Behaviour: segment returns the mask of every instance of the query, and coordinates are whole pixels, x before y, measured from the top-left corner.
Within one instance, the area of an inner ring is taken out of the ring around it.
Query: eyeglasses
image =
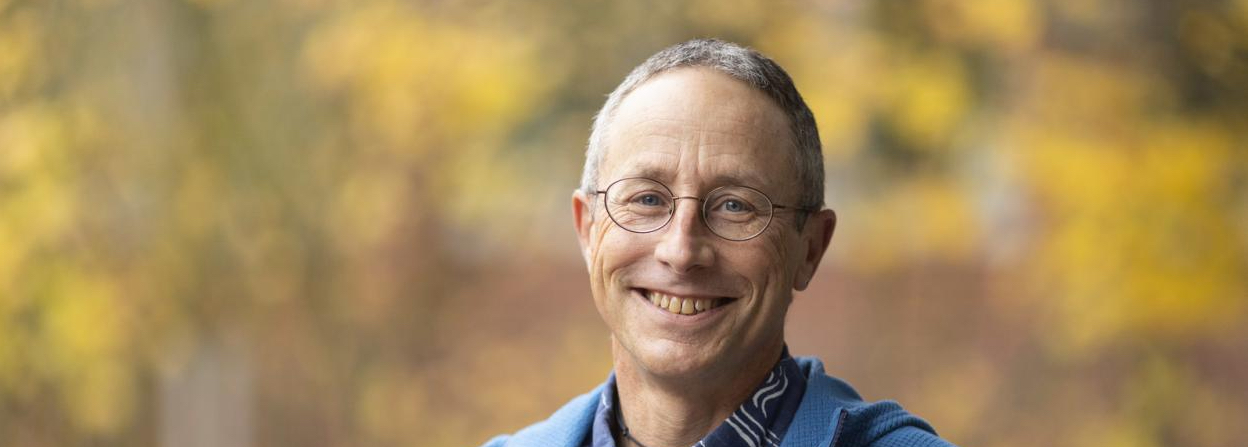
[[[701,212],[703,221],[714,234],[730,241],[744,241],[759,236],[769,225],[776,210],[789,209],[806,212],[815,212],[819,209],[773,204],[765,194],[758,190],[743,186],[725,186],[714,189],[704,198],[689,196],[675,196],[667,186],[655,180],[644,178],[624,178],[614,182],[605,189],[591,192],[604,196],[604,206],[613,222],[625,230],[636,233],[650,233],[662,228],[673,218],[677,201],[683,199],[697,200],[702,203]]]

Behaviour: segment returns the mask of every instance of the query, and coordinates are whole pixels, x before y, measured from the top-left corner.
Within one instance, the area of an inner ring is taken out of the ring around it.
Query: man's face
[[[709,377],[731,373],[753,363],[773,362],[783,343],[783,324],[794,288],[805,288],[832,233],[831,211],[816,214],[800,233],[795,227],[793,211],[777,211],[769,227],[758,237],[744,241],[729,241],[716,236],[703,224],[699,201],[678,199],[673,219],[658,231],[642,234],[629,232],[614,224],[603,207],[603,195],[574,194],[574,215],[589,270],[594,301],[627,361],[655,375],[674,377]],[[799,185],[793,167],[792,139],[786,116],[765,94],[733,78],[707,68],[680,68],[663,73],[634,90],[621,104],[609,126],[605,141],[606,153],[599,169],[598,190],[621,178],[646,177],[666,184],[676,196],[704,197],[711,190],[724,185],[744,185],[763,191],[775,204],[796,205]],[[709,309],[682,312],[684,299]],[[667,300],[666,309],[652,302]],[[673,299],[682,299],[682,305],[671,305]]]

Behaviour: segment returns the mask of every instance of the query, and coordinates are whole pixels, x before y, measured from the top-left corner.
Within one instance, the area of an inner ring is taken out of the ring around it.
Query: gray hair
[[[598,189],[598,168],[604,157],[606,130],[614,114],[626,96],[648,80],[670,69],[690,66],[709,67],[744,82],[766,94],[783,110],[789,119],[795,152],[793,159],[798,181],[801,186],[798,207],[820,208],[824,204],[824,170],[820,139],[813,114],[804,101],[787,73],[773,60],[752,49],[716,39],[697,39],[671,46],[655,54],[634,69],[612,93],[594,119],[586,153],[586,160],[581,181],[581,191],[592,192]],[[799,228],[805,219],[799,219]]]

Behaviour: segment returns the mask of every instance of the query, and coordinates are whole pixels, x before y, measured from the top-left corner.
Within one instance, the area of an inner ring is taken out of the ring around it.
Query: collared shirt
[[[716,428],[693,447],[772,447],[779,446],[798,408],[806,387],[806,378],[785,346],[780,359],[765,379],[738,409]],[[613,371],[609,376],[594,417],[589,447],[616,447],[613,434],[619,432],[616,410],[616,379]]]

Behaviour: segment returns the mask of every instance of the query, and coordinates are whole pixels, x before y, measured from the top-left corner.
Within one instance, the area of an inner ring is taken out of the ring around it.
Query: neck
[[[621,411],[630,435],[647,447],[683,447],[695,444],[713,430],[734,412],[765,377],[779,358],[782,350],[782,342],[762,355],[753,357],[761,360],[733,370],[698,378],[662,377],[651,374],[642,367],[613,339],[613,347],[618,395],[617,411]],[[623,446],[629,443],[617,440],[617,445]]]

